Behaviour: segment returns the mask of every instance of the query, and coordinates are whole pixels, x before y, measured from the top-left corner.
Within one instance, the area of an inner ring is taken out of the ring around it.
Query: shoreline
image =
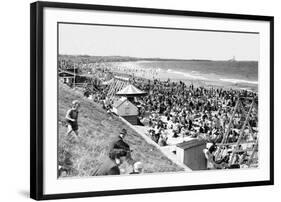
[[[144,75],[141,73],[131,73],[125,72],[121,70],[115,70],[113,71],[109,71],[115,76],[123,75],[124,76],[146,80],[150,80],[151,81],[156,80],[165,81],[169,80],[175,82],[182,82],[186,84],[186,85],[190,85],[192,84],[196,87],[200,87],[220,89],[220,88],[224,89],[245,90],[254,92],[258,93],[258,84],[242,83],[236,83],[223,81],[217,80],[189,79],[175,78],[169,77],[172,76],[163,75],[165,73],[160,73],[163,74],[158,76],[159,77],[155,77],[152,75]]]
[[[142,66],[141,64],[146,63],[143,61],[130,62],[124,61],[126,62],[105,62],[106,69],[110,70],[110,72],[120,74],[132,76],[138,78],[152,80],[156,79],[162,81],[166,81],[168,80],[177,82],[181,81],[188,85],[192,84],[195,86],[199,86],[228,89],[234,89],[247,90],[255,92],[258,92],[258,81],[253,76],[251,80],[238,75],[232,77],[227,75],[221,76],[216,73],[209,72],[201,73],[200,71],[188,69],[185,71],[179,70],[175,67],[171,68],[167,67],[155,66]],[[158,61],[152,61],[156,63]]]

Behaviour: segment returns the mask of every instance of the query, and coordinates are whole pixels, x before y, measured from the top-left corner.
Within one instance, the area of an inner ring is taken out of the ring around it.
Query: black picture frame
[[[270,16],[246,15],[224,13],[202,12],[174,10],[143,8],[127,7],[114,6],[94,5],[69,3],[47,2],[35,2],[30,5],[30,86],[30,173],[30,197],[37,200],[70,198],[85,197],[132,194],[179,191],[206,189],[210,189],[234,187],[258,186],[265,185],[274,185],[274,17]],[[204,17],[245,20],[262,21],[266,21],[270,23],[270,87],[270,107],[269,105],[270,114],[270,179],[265,181],[246,182],[236,183],[232,183],[210,184],[186,186],[145,188],[143,189],[118,190],[91,192],[73,193],[45,195],[43,192],[43,137],[43,107],[44,103],[43,90],[43,31],[43,17],[44,19],[43,10],[46,7],[52,8],[71,9],[107,11],[138,13],[155,14],[160,14],[170,16],[183,16]]]

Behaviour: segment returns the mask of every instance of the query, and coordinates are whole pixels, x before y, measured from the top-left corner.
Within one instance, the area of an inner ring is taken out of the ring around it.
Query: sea
[[[120,71],[126,71],[133,74],[150,79],[152,78],[166,80],[166,79],[175,80],[180,80],[184,82],[195,82],[202,83],[208,85],[224,86],[225,87],[243,88],[256,91],[258,87],[258,61],[231,61],[187,60],[162,60],[160,61],[151,61],[117,62],[111,64]]]

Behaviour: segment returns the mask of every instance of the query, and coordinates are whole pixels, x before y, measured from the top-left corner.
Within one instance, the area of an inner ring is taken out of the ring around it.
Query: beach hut
[[[60,69],[59,70],[58,74],[62,81],[67,84],[71,86],[78,87],[82,87],[85,83],[89,83],[94,78],[91,75],[87,74],[79,74],[75,72],[77,71],[71,71]]]
[[[191,140],[180,143],[176,145],[176,153],[178,161],[179,161],[182,163],[183,163],[193,170],[202,170],[207,169],[207,164],[204,153],[203,154],[203,149],[205,149],[206,145],[205,141],[203,140],[193,139],[189,139]]]
[[[138,124],[138,108],[125,97],[123,97],[118,100],[114,102],[113,107],[113,112],[114,112],[125,119],[126,120],[130,123],[134,125]]]
[[[59,70],[58,74],[62,81],[67,84],[70,85],[74,82],[75,78],[75,74],[73,72],[64,70]]]

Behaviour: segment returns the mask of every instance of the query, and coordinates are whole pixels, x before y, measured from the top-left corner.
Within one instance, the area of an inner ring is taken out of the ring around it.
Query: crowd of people
[[[169,139],[180,137],[184,140],[184,137],[189,137],[203,139],[215,145],[221,143],[224,135],[228,127],[234,109],[239,98],[242,106],[238,107],[232,119],[232,125],[227,140],[223,143],[233,143],[237,142],[240,132],[245,120],[246,113],[249,109],[253,100],[257,106],[257,93],[252,91],[239,89],[230,89],[196,86],[192,84],[188,85],[180,81],[176,82],[169,80],[164,81],[158,80],[150,80],[137,77],[133,77],[130,82],[135,86],[141,90],[147,92],[147,96],[135,97],[134,104],[139,108],[139,118],[144,125],[148,127],[148,135],[157,143],[161,146],[165,146],[169,144]],[[256,106],[250,114],[249,120],[249,125],[245,129],[245,134],[243,137],[245,141],[249,141],[254,140],[250,132],[257,136],[258,130],[258,112]],[[96,93],[94,100],[103,103],[104,108],[110,109],[113,102],[106,97],[107,91],[104,89]],[[232,146],[225,146],[223,150],[230,150]]]
[[[233,143],[237,142],[241,130],[245,121],[247,112],[252,102],[257,105],[257,93],[251,91],[236,89],[211,88],[203,87],[196,87],[192,84],[188,85],[182,82],[162,81],[156,80],[148,82],[140,82],[140,80],[135,80],[134,85],[142,90],[149,92],[147,96],[138,98],[140,110],[140,117],[144,123],[150,127],[149,134],[153,140],[161,146],[167,145],[168,137],[168,131],[170,130],[173,138],[182,137],[192,137],[206,140],[206,142],[215,145],[211,148],[212,153],[217,151],[212,149],[222,142],[223,137],[229,126],[230,121],[232,114],[232,126],[229,130],[229,134],[224,143]],[[258,114],[257,107],[253,107],[248,120],[249,124],[245,128],[242,142],[248,142],[256,140],[258,131]],[[219,161],[228,162],[233,146],[230,144],[220,149],[220,155],[213,154],[219,157]],[[246,152],[238,152],[235,158],[234,162],[242,164],[250,155]],[[247,147],[253,147],[254,144],[247,145],[240,144],[241,150]],[[233,112],[238,101],[240,98],[240,105],[233,115]]]
[[[148,127],[148,135],[157,143],[161,146],[165,146],[171,144],[171,140],[180,137],[182,141],[186,137],[202,139],[209,143],[216,145],[221,143],[224,135],[228,128],[232,116],[232,126],[224,143],[236,143],[246,118],[246,113],[249,109],[252,102],[258,105],[257,100],[257,93],[249,90],[216,88],[210,87],[196,87],[192,84],[187,86],[183,81],[175,82],[168,80],[164,81],[156,80],[149,80],[136,77],[130,80],[132,84],[141,90],[147,92],[147,96],[135,97],[134,104],[139,108],[139,118],[144,125]],[[248,120],[249,124],[245,128],[242,142],[254,141],[257,137],[258,129],[258,114],[257,107],[253,107]],[[106,96],[106,89],[99,93],[100,97],[104,97],[102,104],[107,110],[111,108],[111,101]],[[226,161],[226,156],[231,153],[232,145],[222,147],[221,152],[225,155],[215,155]],[[240,98],[240,105],[233,115],[233,112],[238,101]],[[248,152],[240,152],[239,155],[246,158]],[[239,145],[242,147],[253,147],[253,145]],[[251,132],[254,136],[250,135]]]
[[[252,91],[239,89],[230,89],[196,86],[192,84],[188,85],[181,81],[176,82],[169,80],[163,81],[155,79],[151,80],[135,77],[130,79],[130,83],[141,90],[147,92],[146,96],[135,97],[134,103],[139,109],[139,118],[141,123],[148,128],[148,134],[152,140],[161,146],[165,146],[171,144],[171,139],[181,138],[182,140],[186,137],[193,138],[204,139],[208,145],[204,151],[206,157],[212,165],[208,168],[226,168],[231,157],[233,148],[231,144],[237,142],[241,130],[244,124],[246,117],[246,113],[249,109],[252,102],[258,105],[257,100],[258,94]],[[254,107],[248,119],[249,123],[244,129],[245,134],[242,141],[247,142],[253,141],[257,139],[258,129],[258,114],[257,107]],[[105,109],[109,111],[112,107],[113,101],[107,97],[108,88],[99,88],[91,95],[93,101],[101,103]],[[239,168],[249,157],[249,153],[242,150],[250,146],[241,144],[241,152],[237,152],[232,166],[239,165]],[[123,154],[112,150],[109,155],[109,162],[122,162],[118,160]],[[225,146],[219,147],[227,130],[229,135],[224,143],[229,144]],[[242,107],[238,107],[233,113],[235,107],[239,99]],[[232,118],[232,126],[230,129],[230,122]],[[253,143],[250,147],[254,147]],[[219,150],[220,154],[216,154]]]

